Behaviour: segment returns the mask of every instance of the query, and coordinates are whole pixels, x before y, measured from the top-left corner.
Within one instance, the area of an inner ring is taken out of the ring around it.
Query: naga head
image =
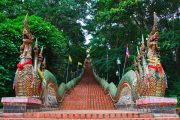
[[[140,96],[164,96],[165,92],[165,77],[164,79],[165,74],[161,64],[160,61],[160,56],[158,44],[158,27],[157,29],[158,16],[157,18],[155,11],[154,14],[154,22],[152,30],[150,34],[147,38],[147,53],[144,42],[144,38],[142,35],[142,40],[140,48],[140,50],[137,46],[137,63],[135,60],[134,64],[135,70],[137,71],[137,75],[140,77],[137,77],[139,82],[137,85],[138,91]]]
[[[25,17],[24,22],[23,36],[23,42],[26,43],[31,44],[33,42],[34,38],[35,37],[31,34],[28,23],[28,13]]]
[[[151,49],[155,51],[157,51],[159,49],[158,44],[158,38],[159,38],[157,25],[158,21],[158,18],[155,12],[154,13],[154,22],[152,30],[148,38],[147,42],[147,46]]]
[[[28,13],[25,17],[24,21],[23,36],[23,43],[20,47],[20,51],[21,55],[20,57],[21,59],[20,64],[22,64],[26,63],[27,60],[32,59],[32,54],[31,56],[32,48],[32,43],[34,38],[32,34],[31,35],[30,30],[28,24]],[[17,67],[22,69],[24,67]],[[31,63],[30,61],[29,64]]]

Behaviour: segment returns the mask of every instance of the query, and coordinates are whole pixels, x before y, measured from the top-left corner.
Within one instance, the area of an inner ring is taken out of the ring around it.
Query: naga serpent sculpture
[[[49,71],[45,69],[46,67],[46,62],[44,57],[43,59],[43,48],[41,48],[40,53],[38,49],[38,44],[37,39],[34,46],[34,58],[33,60],[31,55],[32,51],[32,43],[34,39],[34,37],[31,33],[28,24],[28,16],[27,14],[24,21],[23,38],[23,43],[20,48],[21,50],[20,61],[17,65],[17,70],[16,72],[13,87],[14,85],[16,96],[19,97],[31,97],[41,99],[44,106],[50,106],[59,105],[59,104],[63,99],[63,97],[65,90],[72,88],[80,79],[83,73],[78,77],[70,81],[66,84],[65,83],[61,83],[59,87],[58,86],[57,81],[53,74]],[[31,63],[34,59],[34,64]]]
[[[151,96],[158,97],[163,97],[165,94],[165,90],[167,86],[167,81],[165,73],[160,62],[159,48],[158,45],[158,32],[157,25],[158,19],[155,12],[154,13],[154,24],[151,32],[148,38],[147,39],[147,47],[145,47],[145,42],[143,36],[140,48],[140,50],[137,46],[137,61],[135,58],[134,63],[134,65],[135,69],[133,70],[128,71],[125,75],[123,75],[117,87],[116,87],[114,83],[111,82],[110,84],[105,81],[105,80],[100,78],[99,76],[94,73],[95,76],[98,81],[103,86],[105,90],[109,91],[110,94],[112,99],[115,103],[116,104],[120,104],[122,105],[135,103],[135,101],[143,97]]]
[[[155,12],[154,15],[154,24],[151,32],[148,38],[147,39],[147,52],[146,50],[144,41],[144,37],[142,35],[142,40],[140,48],[140,51],[138,47],[137,48],[137,62],[135,58],[134,63],[135,70],[133,72],[132,70],[128,72],[123,76],[122,81],[121,80],[119,87],[120,87],[119,91],[120,89],[118,96],[120,102],[121,100],[121,98],[125,96],[124,93],[127,97],[129,94],[130,100],[135,100],[140,98],[143,96],[150,96],[163,97],[165,94],[166,85],[167,85],[166,81],[167,81],[165,73],[160,62],[160,57],[158,43],[158,36],[157,21],[158,19]]]
[[[15,75],[15,79],[14,83],[16,96],[20,97],[21,96],[29,97],[33,97],[41,99],[43,101],[44,105],[51,105],[58,104],[58,100],[60,99],[57,93],[57,82],[55,78],[52,74],[52,73],[45,69],[46,66],[45,57],[43,61],[43,55],[42,57],[43,51],[43,47],[40,52],[39,54],[38,48],[38,44],[37,39],[34,46],[34,66],[32,63],[33,59],[32,58],[31,52],[32,54],[32,43],[34,39],[34,37],[31,33],[28,24],[28,16],[27,14],[24,21],[23,38],[23,43],[20,47],[21,50],[20,61],[17,65],[17,69],[18,68]]]

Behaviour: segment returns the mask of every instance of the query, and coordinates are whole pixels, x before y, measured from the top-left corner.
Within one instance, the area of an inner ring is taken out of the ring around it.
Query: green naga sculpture
[[[147,40],[147,46],[146,48],[145,43],[143,35],[142,36],[142,40],[140,48],[140,50],[137,46],[137,62],[135,58],[134,63],[135,69],[133,72],[132,70],[126,73],[122,78],[122,80],[119,85],[120,89],[119,94],[118,92],[117,98],[119,102],[126,96],[126,97],[129,96],[129,102],[132,101],[136,100],[144,96],[147,96],[162,97],[165,95],[166,83],[166,76],[162,66],[160,62],[160,57],[158,43],[158,31],[157,27],[158,17],[157,18],[155,11],[154,14],[154,24],[151,32],[149,36],[146,40]]]
[[[38,88],[40,87],[40,79],[36,80],[33,79],[37,77],[37,73],[34,77],[33,69],[34,71],[32,64],[32,58],[31,54],[32,48],[32,43],[34,39],[34,36],[32,36],[28,27],[27,18],[28,17],[27,15],[24,22],[23,37],[23,43],[20,48],[21,48],[20,62],[17,65],[18,68],[16,72],[16,75],[15,80],[16,78],[15,85],[15,91],[17,96],[38,96],[40,95],[37,89]],[[28,80],[31,79],[31,81]]]
[[[59,96],[57,92],[57,88],[58,88],[56,79],[55,78],[49,71],[45,69],[46,66],[45,57],[43,61],[43,55],[42,57],[43,51],[43,47],[39,53],[38,45],[38,41],[36,40],[34,47],[34,66],[32,63],[33,59],[32,58],[32,45],[34,38],[34,36],[32,35],[28,26],[28,16],[27,14],[24,21],[23,38],[23,43],[20,48],[21,48],[20,62],[17,65],[18,68],[15,75],[15,79],[14,84],[16,96],[20,97],[21,96],[31,97],[41,99],[45,105],[56,104],[58,104],[58,100],[60,100]]]
[[[39,111],[44,108],[48,108],[47,110],[52,108],[54,109],[55,108],[59,109],[60,105],[60,104],[63,100],[64,95],[66,91],[72,88],[81,78],[83,74],[83,69],[81,74],[77,77],[69,81],[66,84],[62,82],[59,86],[56,79],[52,73],[46,69],[46,61],[44,57],[43,59],[43,47],[39,52],[38,45],[38,41],[36,40],[34,47],[34,60],[32,57],[32,45],[34,38],[34,37],[31,33],[28,24],[28,16],[27,14],[24,21],[23,38],[23,43],[20,47],[21,50],[20,61],[17,65],[17,68],[14,80],[13,88],[15,88],[16,97],[3,97],[1,100],[2,104],[3,102],[4,109],[3,109],[5,113],[8,112],[8,113],[15,112]]]
[[[171,98],[164,98],[165,92],[167,85],[167,79],[164,71],[160,61],[160,56],[158,44],[158,31],[157,26],[158,18],[154,12],[154,24],[151,32],[147,39],[147,46],[146,48],[144,38],[142,35],[142,41],[139,50],[139,47],[137,47],[137,57],[134,61],[134,65],[135,69],[133,70],[128,71],[125,75],[123,75],[117,87],[116,87],[114,83],[108,83],[103,79],[102,79],[94,73],[95,76],[98,81],[104,88],[104,89],[108,91],[117,108],[119,109],[119,106],[136,104],[137,106],[160,105],[171,106],[175,106],[177,103],[177,99]]]
[[[34,47],[34,58],[33,60],[32,57],[32,45],[34,38],[34,36],[32,35],[28,26],[28,16],[27,14],[24,21],[23,38],[23,43],[20,48],[21,48],[20,62],[17,64],[17,68],[18,68],[15,75],[14,85],[15,91],[17,97],[31,97],[36,98],[42,100],[43,105],[45,106],[49,106],[58,105],[63,99],[63,95],[65,91],[66,90],[72,88],[80,79],[82,73],[79,77],[75,78],[67,83],[68,84],[62,83],[60,85],[58,89],[58,86],[57,81],[53,74],[47,70],[45,69],[46,67],[45,57],[43,60],[43,49],[42,47],[39,53],[38,45],[38,41],[36,40]],[[31,63],[34,59],[34,64]]]
[[[148,50],[146,55],[146,53],[143,35],[142,37],[142,41],[140,49],[140,52],[137,46],[137,49],[138,53],[137,58],[138,62],[135,61],[135,70],[137,77],[137,91],[139,96],[157,96],[161,97],[165,95],[165,91],[167,83],[166,76],[160,62],[160,57],[158,44],[158,40],[157,21],[157,17],[155,13],[154,14],[154,23],[153,28],[151,32],[149,37],[147,39],[147,44]]]

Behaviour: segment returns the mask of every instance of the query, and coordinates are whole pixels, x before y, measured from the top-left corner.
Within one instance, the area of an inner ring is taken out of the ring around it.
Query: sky
[[[92,37],[91,33],[90,35],[87,30],[82,27],[84,26],[86,26],[86,23],[84,21],[86,20],[82,19],[80,19],[76,21],[78,22],[76,23],[80,23],[81,25],[82,26],[81,30],[82,30],[85,37],[86,43],[85,41],[85,45],[89,44],[90,42],[90,40]],[[90,2],[86,2],[88,9],[86,10],[86,14],[87,14],[85,19],[88,20],[92,20],[93,18],[93,17],[90,13],[89,9],[93,8],[92,7],[91,3]]]
[[[86,22],[85,24],[84,19],[80,19],[76,21],[78,22],[76,23],[80,23],[81,25],[82,26],[81,30],[82,30],[86,40],[85,45],[89,44],[90,40],[92,37],[92,35],[87,33],[89,32],[87,30],[82,27],[84,26],[86,26]],[[91,15],[87,15],[86,18],[87,19],[92,19],[92,16]]]
[[[89,44],[90,40],[92,37],[92,35],[87,33],[87,32],[88,31],[83,29],[83,32],[85,36],[86,42],[85,43],[86,45]]]

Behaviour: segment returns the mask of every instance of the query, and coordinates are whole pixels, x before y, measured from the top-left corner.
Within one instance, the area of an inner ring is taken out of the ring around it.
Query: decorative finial
[[[144,44],[144,37],[142,33],[142,44]]]
[[[30,31],[28,23],[28,13],[25,17],[24,22],[23,36],[23,41],[28,43],[32,43],[34,38],[34,37],[30,32]]]
[[[43,45],[41,48],[40,54],[43,54]]]
[[[28,28],[28,13],[27,13],[24,20],[24,28]]]
[[[138,62],[136,61],[136,57],[134,57],[134,63]]]
[[[38,54],[38,40],[37,37],[35,43],[34,47],[34,51],[37,56]]]
[[[138,46],[137,45],[137,50],[138,56],[140,54]]]
[[[38,56],[38,67],[39,69],[42,63],[43,65],[43,54],[42,56],[43,52],[43,47],[42,47],[40,52]]]
[[[156,14],[156,12],[154,12],[154,25],[157,25],[157,23],[159,20],[159,19]]]
[[[34,72],[37,73],[38,59],[38,42],[37,37],[35,42],[34,49],[34,55],[35,53],[34,58]]]
[[[36,37],[35,45],[38,46],[38,39]]]
[[[158,46],[157,42],[159,37],[158,32],[157,23],[159,20],[155,12],[154,13],[154,24],[151,31],[149,38],[148,36],[147,44],[148,48],[152,48],[153,44],[154,45],[157,47],[155,49],[159,48],[158,47]]]
[[[154,24],[151,32],[150,35],[151,36],[157,32],[158,31],[157,24],[159,20],[155,12],[154,13],[153,17],[154,15]]]

